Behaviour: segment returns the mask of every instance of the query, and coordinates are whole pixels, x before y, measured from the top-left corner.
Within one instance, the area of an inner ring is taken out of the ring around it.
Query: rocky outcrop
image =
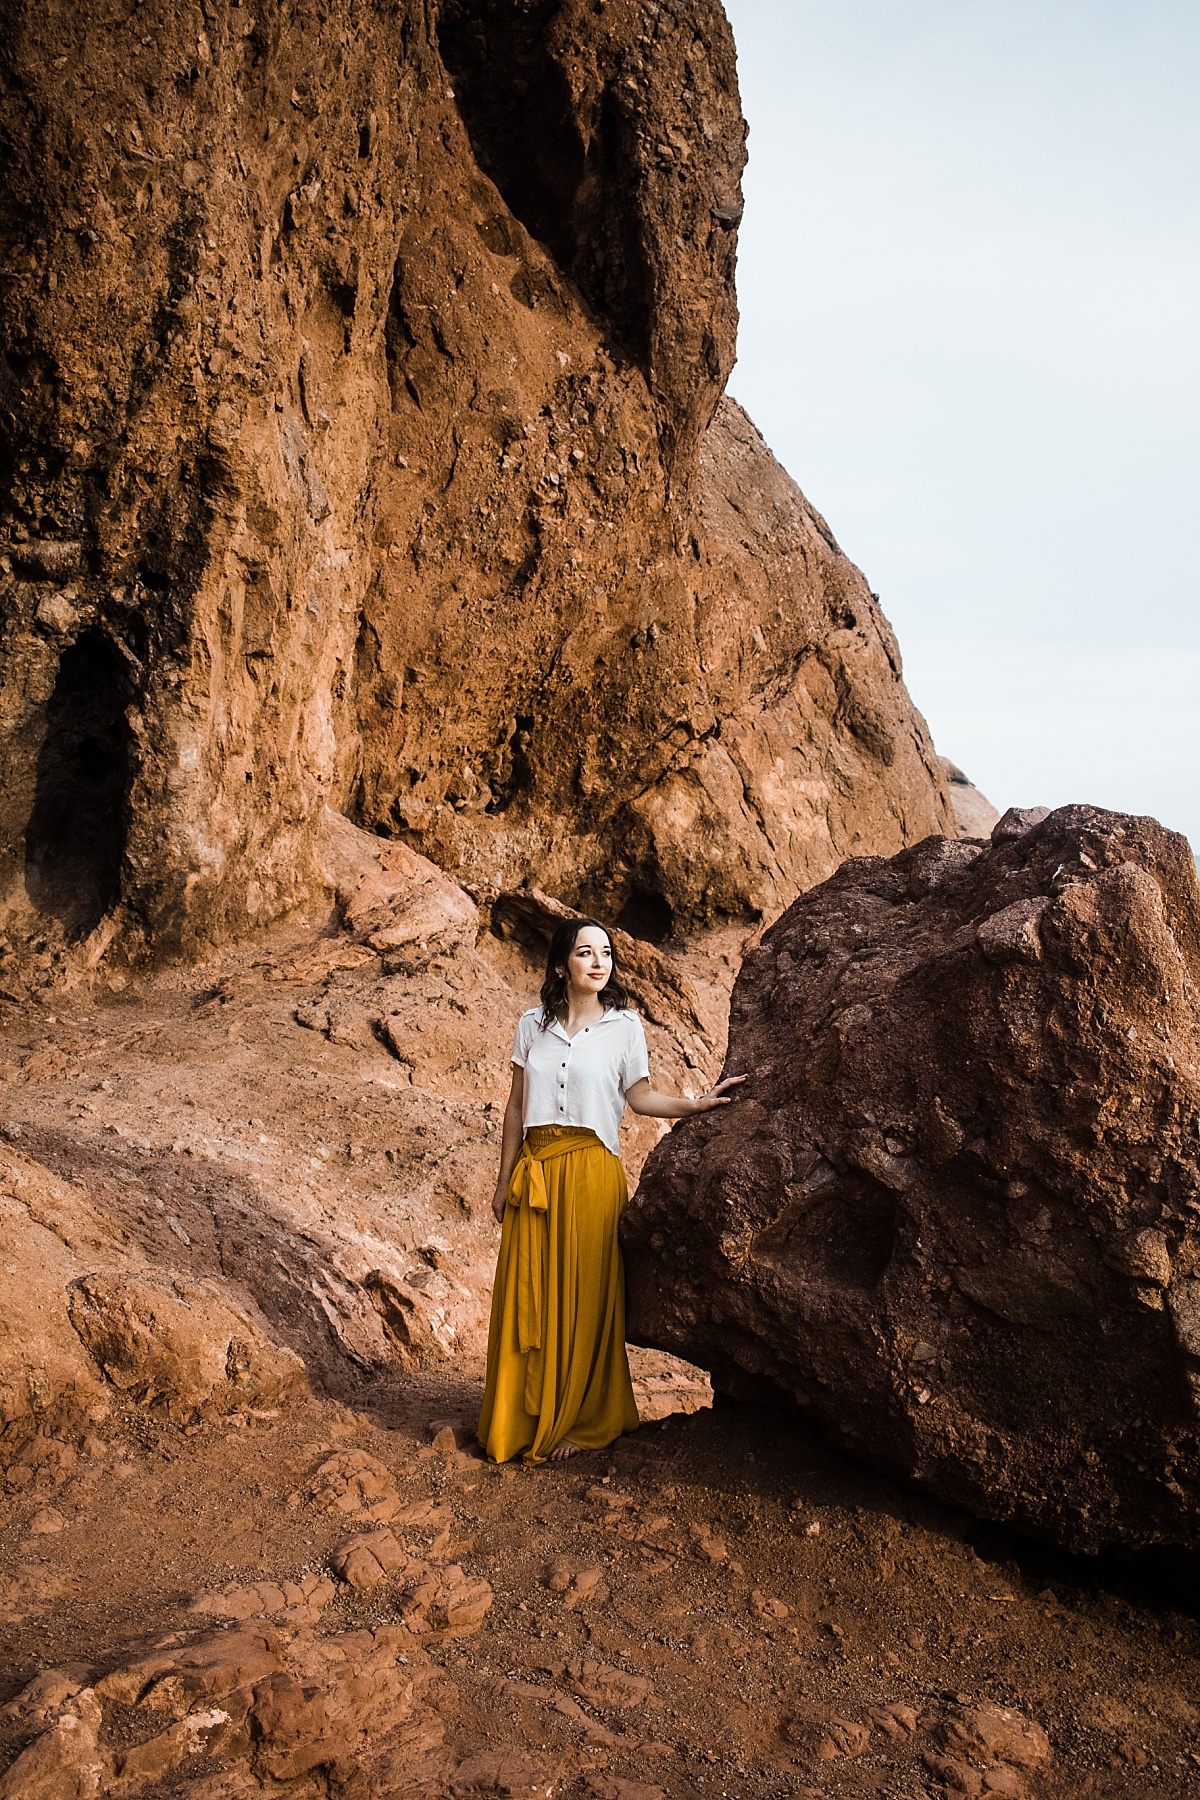
[[[943,755],[939,761],[947,782],[953,817],[961,837],[987,837],[1000,817],[1000,812],[960,768]]]
[[[178,1422],[212,1417],[252,1408],[269,1408],[295,1395],[304,1385],[304,1365],[293,1352],[275,1343],[244,1306],[236,1306],[217,1282],[148,1274],[88,1276],[73,1284],[68,1307],[70,1321],[112,1385],[143,1404],[161,1403]]]
[[[1187,842],[1153,822],[1081,806],[1004,815],[987,844],[934,837],[892,859],[856,859],[792,906],[748,957],[734,993],[728,1070],[750,1074],[744,1100],[675,1129],[652,1154],[627,1221],[630,1335],[709,1367],[723,1388],[783,1390],[847,1447],[955,1502],[1073,1548],[1197,1544],[1200,1396],[1200,901]]]
[[[189,973],[168,967],[95,1011],[76,992],[59,1014],[0,995],[0,1264],[10,1276],[0,1319],[0,1472],[40,1434],[86,1435],[97,1419],[130,1400],[167,1419],[191,1422],[271,1412],[307,1380],[318,1393],[366,1402],[379,1379],[477,1359],[485,1349],[497,1227],[491,1212],[514,1022],[538,994],[549,933],[569,909],[533,888],[472,897],[406,844],[381,839],[326,811],[315,841],[322,898],[303,927],[296,920]],[[673,1089],[710,1080],[718,1065],[740,927],[677,957],[615,933],[645,1018],[655,1076]],[[712,1393],[699,1373],[650,1356],[634,1366],[646,1417],[708,1403]],[[622,1130],[622,1157],[632,1180],[662,1126],[630,1115]]]
[[[6,1273],[6,1301],[0,1321],[0,1461],[6,1461],[35,1433],[84,1431],[109,1415],[112,1389],[142,1405],[157,1406],[180,1422],[276,1406],[306,1390],[304,1365],[297,1353],[275,1340],[252,1299],[220,1279],[190,1276],[178,1269],[149,1267],[128,1233],[96,1209],[79,1186],[56,1179],[44,1165],[6,1149],[0,1156],[0,1248]],[[183,1239],[187,1231],[172,1217],[171,1228]]]
[[[439,1672],[421,1654],[422,1636],[399,1624],[326,1636],[282,1633],[261,1620],[200,1635],[112,1670],[92,1686],[64,1671],[46,1671],[12,1704],[30,1725],[45,1725],[0,1778],[0,1800],[83,1800],[83,1796],[134,1796],[153,1792],[183,1764],[197,1772],[207,1792],[244,1795],[275,1792],[306,1777],[324,1782],[353,1775],[362,1793],[385,1793],[404,1769],[430,1781],[450,1775],[455,1759],[440,1752],[446,1728],[428,1693]],[[118,1735],[113,1721],[128,1720]]]
[[[0,1254],[5,1272],[5,1302],[0,1311],[0,1442],[23,1441],[49,1421],[66,1421],[78,1431],[103,1419],[111,1408],[102,1377],[70,1324],[66,1303],[68,1284],[82,1273],[100,1245],[112,1249],[111,1234],[76,1187],[55,1180],[44,1167],[6,1149],[0,1153]]]
[[[0,33],[7,101],[0,139],[3,317],[0,365],[0,894],[11,943],[52,977],[69,942],[74,967],[150,949],[189,952],[282,914],[312,889],[325,806],[408,844],[466,882],[506,888],[529,880],[575,904],[602,905],[641,937],[717,916],[773,912],[850,852],[895,850],[949,821],[943,778],[904,688],[893,640],[861,576],[722,390],[735,351],[733,270],[744,138],[728,24],[715,0],[661,6],[472,0],[387,5],[144,5],[125,16],[53,3],[10,7]]]

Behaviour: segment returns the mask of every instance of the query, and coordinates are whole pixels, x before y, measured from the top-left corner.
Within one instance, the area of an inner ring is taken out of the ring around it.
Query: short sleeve
[[[629,1017],[629,1040],[626,1050],[621,1076],[621,1092],[626,1092],[639,1081],[649,1077],[648,1054],[644,1030],[640,1017],[631,1013]]]
[[[523,1069],[527,1064],[531,1043],[531,1017],[526,1013],[519,1020],[516,1029],[511,1057],[511,1063]]]

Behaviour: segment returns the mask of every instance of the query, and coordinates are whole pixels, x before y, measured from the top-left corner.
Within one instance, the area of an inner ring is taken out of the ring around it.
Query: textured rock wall
[[[893,859],[856,859],[795,903],[748,956],[734,993],[728,1069],[751,1074],[744,1101],[675,1129],[651,1155],[626,1221],[630,1336],[663,1349],[682,1348],[734,1392],[763,1383],[789,1393],[845,1445],[969,1508],[1079,1549],[1197,1543],[1200,1397],[1200,895],[1187,842],[1153,822],[1082,807],[1004,815],[988,844],[935,837]]]
[[[733,269],[744,139],[728,24],[713,0],[659,6],[318,0],[266,5],[14,4],[1,26],[0,663],[0,878],[10,935],[52,962],[59,934],[82,943],[85,963],[140,943],[186,952],[280,914],[313,882],[312,842],[326,802],[486,888],[530,878],[571,900],[606,906],[651,935],[722,913],[771,912],[853,850],[891,851],[947,822],[944,781],[901,680],[894,643],[862,579],[723,390],[735,349]]]

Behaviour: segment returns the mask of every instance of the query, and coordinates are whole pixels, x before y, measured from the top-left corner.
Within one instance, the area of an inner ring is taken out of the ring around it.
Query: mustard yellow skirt
[[[573,1127],[540,1127],[529,1130],[510,1184],[493,1291],[485,1395],[476,1434],[494,1462],[504,1462],[523,1452],[526,1463],[541,1464],[559,1443],[568,1438],[582,1449],[599,1449],[639,1424],[626,1353],[624,1274],[616,1227],[629,1193],[621,1163],[591,1131]]]

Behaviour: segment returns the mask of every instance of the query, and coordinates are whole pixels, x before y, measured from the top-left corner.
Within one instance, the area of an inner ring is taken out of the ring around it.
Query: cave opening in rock
[[[131,770],[131,735],[124,713],[131,697],[123,660],[102,631],[90,630],[64,651],[46,713],[46,729],[37,763],[34,802],[25,833],[25,885],[37,910],[58,918],[70,936],[88,934],[118,899],[127,827],[127,799]]]
[[[634,890],[624,902],[614,922],[631,936],[660,945],[672,936],[674,926],[673,910],[662,893],[646,888]]]

